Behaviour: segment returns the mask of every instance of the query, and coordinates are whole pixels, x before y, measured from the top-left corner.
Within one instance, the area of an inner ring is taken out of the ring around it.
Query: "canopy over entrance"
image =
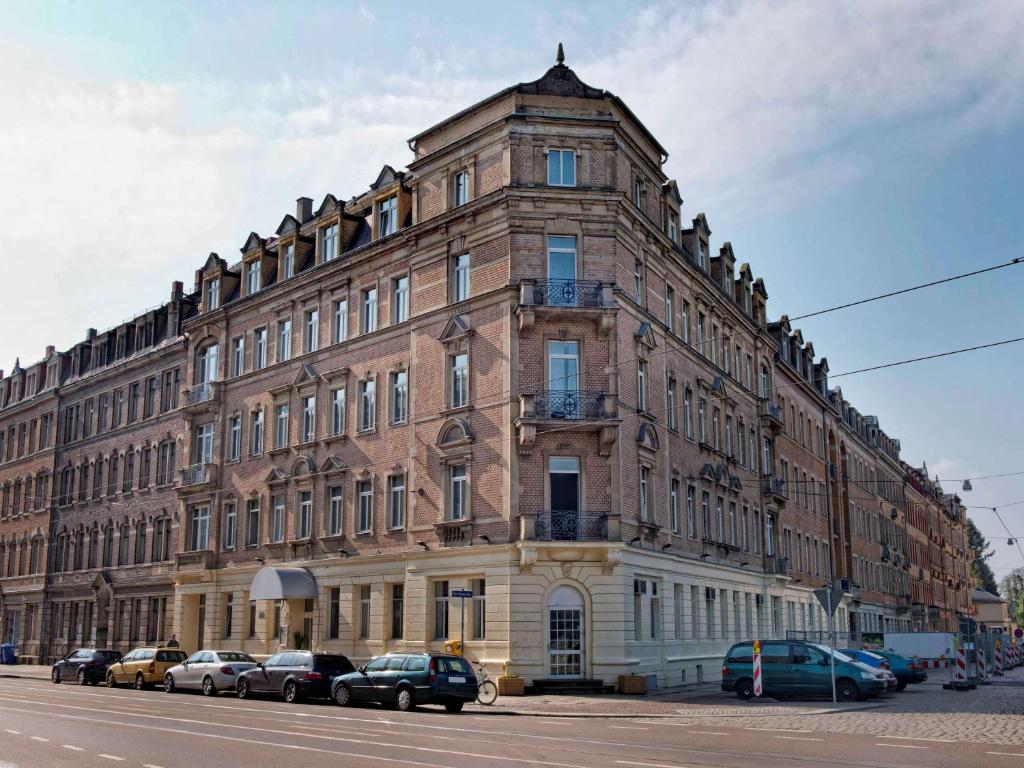
[[[265,566],[258,571],[251,584],[249,600],[276,600],[297,598],[304,599],[316,598],[318,594],[315,578],[310,571],[304,568],[290,567],[278,568],[269,566]]]

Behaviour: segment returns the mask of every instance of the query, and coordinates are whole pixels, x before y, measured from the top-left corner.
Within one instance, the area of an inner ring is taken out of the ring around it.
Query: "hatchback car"
[[[888,691],[894,691],[898,689],[898,682],[897,678],[890,668],[888,660],[884,657],[873,651],[857,649],[841,649],[840,652],[879,671],[886,682]]]
[[[910,684],[922,683],[927,680],[928,676],[923,666],[918,661],[890,651],[880,650],[875,650],[871,652],[881,656],[888,660],[890,669],[897,679],[897,690],[902,691]]]
[[[205,696],[214,696],[220,691],[234,691],[239,673],[257,667],[257,661],[247,654],[239,651],[217,650],[202,650],[185,659],[182,663],[171,668],[164,674],[164,690],[169,693],[187,689],[200,690]]]
[[[877,671],[838,652],[831,652],[827,646],[797,641],[765,641],[761,647],[762,682],[763,694],[775,697],[823,696],[832,694],[831,655],[835,664],[837,698],[844,701],[858,700],[879,695],[885,691],[886,684]],[[752,641],[735,644],[727,654],[722,669],[722,690],[736,693],[739,698],[746,699],[753,697],[753,654]]]
[[[244,699],[252,695],[270,695],[281,696],[288,704],[306,698],[329,698],[331,694],[331,679],[353,671],[354,667],[347,657],[341,654],[319,653],[308,651],[284,651],[273,655],[265,661],[241,673],[236,682],[237,697]]]
[[[473,702],[477,695],[477,680],[471,665],[462,657],[445,654],[418,654],[392,653],[376,657],[355,671],[337,678],[333,683],[332,696],[339,705],[344,706],[361,701],[377,702],[395,706],[404,712],[420,704],[443,704],[448,712],[460,712],[466,702]]]
[[[121,659],[121,654],[115,650],[82,648],[74,651],[52,665],[51,678],[53,683],[75,680],[81,685],[95,685],[104,680],[109,666]]]
[[[130,684],[140,690],[161,683],[167,670],[185,660],[186,654],[178,648],[145,647],[132,650],[122,658],[108,667],[106,674],[107,687],[116,687],[121,684]]]

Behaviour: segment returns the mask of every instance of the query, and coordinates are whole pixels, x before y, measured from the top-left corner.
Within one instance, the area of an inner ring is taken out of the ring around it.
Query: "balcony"
[[[542,433],[547,428],[559,427],[564,430],[570,424],[573,431],[600,432],[600,453],[604,456],[610,455],[611,447],[617,437],[617,399],[615,395],[597,391],[567,390],[538,390],[521,394],[519,416],[515,422],[519,438],[519,450],[522,455],[530,455],[538,432]]]
[[[520,295],[516,311],[521,332],[533,327],[537,311],[554,317],[568,315],[593,315],[598,321],[598,330],[603,333],[610,332],[614,324],[615,303],[614,298],[614,284],[582,280],[522,280],[519,285]]]
[[[520,538],[524,540],[558,542],[614,541],[619,539],[619,517],[607,511],[546,510],[533,513],[525,513],[520,516]]]
[[[221,383],[215,381],[196,384],[185,391],[185,410],[190,413],[196,414],[215,411],[220,403]]]
[[[788,501],[787,484],[785,479],[779,478],[773,475],[766,475],[762,477],[762,488],[764,495],[778,504],[783,505]]]
[[[195,491],[214,483],[216,479],[216,465],[209,463],[198,463],[180,470],[180,481],[179,490]]]
[[[176,553],[175,558],[176,570],[198,570],[209,569],[213,567],[215,553],[209,549],[184,552]]]
[[[763,424],[774,434],[779,434],[785,431],[785,424],[783,411],[781,407],[777,404],[767,400],[762,400],[760,408],[760,414]]]
[[[790,569],[789,558],[778,555],[767,555],[765,559],[765,571],[769,574],[788,578]]]

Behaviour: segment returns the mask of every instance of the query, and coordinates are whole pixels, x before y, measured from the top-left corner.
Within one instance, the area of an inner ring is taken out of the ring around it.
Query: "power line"
[[[1008,262],[942,279],[864,299],[820,310],[791,318],[790,322],[817,316],[903,294],[977,275],[997,270],[1006,267],[1024,263],[1024,258],[1018,257]]]
[[[969,480],[974,480],[998,478],[1013,476],[1024,475],[1024,471],[1016,471],[1014,472],[1004,473],[985,476],[978,476],[956,479],[941,480],[941,482],[963,482]]]
[[[1024,500],[1020,500],[1014,502],[992,506],[972,505],[965,505],[966,508],[973,509],[977,509],[994,510],[1017,505],[1024,504]]]

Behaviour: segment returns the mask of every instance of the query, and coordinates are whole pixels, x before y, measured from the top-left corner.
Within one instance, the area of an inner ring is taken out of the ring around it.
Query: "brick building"
[[[131,359],[130,377],[148,395],[150,379],[180,370],[181,400],[111,437],[75,437],[54,461],[61,476],[102,455],[134,455],[172,444],[180,467],[175,488],[131,489],[94,502],[77,487],[54,503],[51,550],[108,527],[130,552],[121,565],[55,572],[53,606],[104,600],[106,606],[51,608],[61,627],[105,627],[107,643],[161,638],[171,618],[157,619],[174,581],[173,626],[185,649],[224,645],[260,654],[301,644],[341,651],[358,660],[386,650],[443,648],[446,641],[464,639],[467,655],[495,666],[505,663],[528,678],[611,678],[623,672],[655,673],[664,685],[714,676],[723,651],[737,638],[822,631],[828,622],[812,593],[833,577],[847,590],[837,613],[841,627],[869,631],[910,627],[911,580],[902,560],[915,517],[907,515],[898,445],[827,386],[828,365],[785,319],[769,323],[767,287],[726,243],[712,256],[708,219],[701,213],[683,228],[679,187],[662,172],[667,152],[619,98],[585,84],[560,60],[541,79],[506,89],[411,138],[412,160],[403,172],[386,165],[364,193],[348,198],[301,199],[270,235],[249,234],[236,260],[212,254],[197,272],[192,293],[179,299],[180,338]],[[69,353],[70,378],[59,409],[75,414],[128,374],[80,374],[81,344]],[[141,530],[170,517],[175,561],[134,561]]]

